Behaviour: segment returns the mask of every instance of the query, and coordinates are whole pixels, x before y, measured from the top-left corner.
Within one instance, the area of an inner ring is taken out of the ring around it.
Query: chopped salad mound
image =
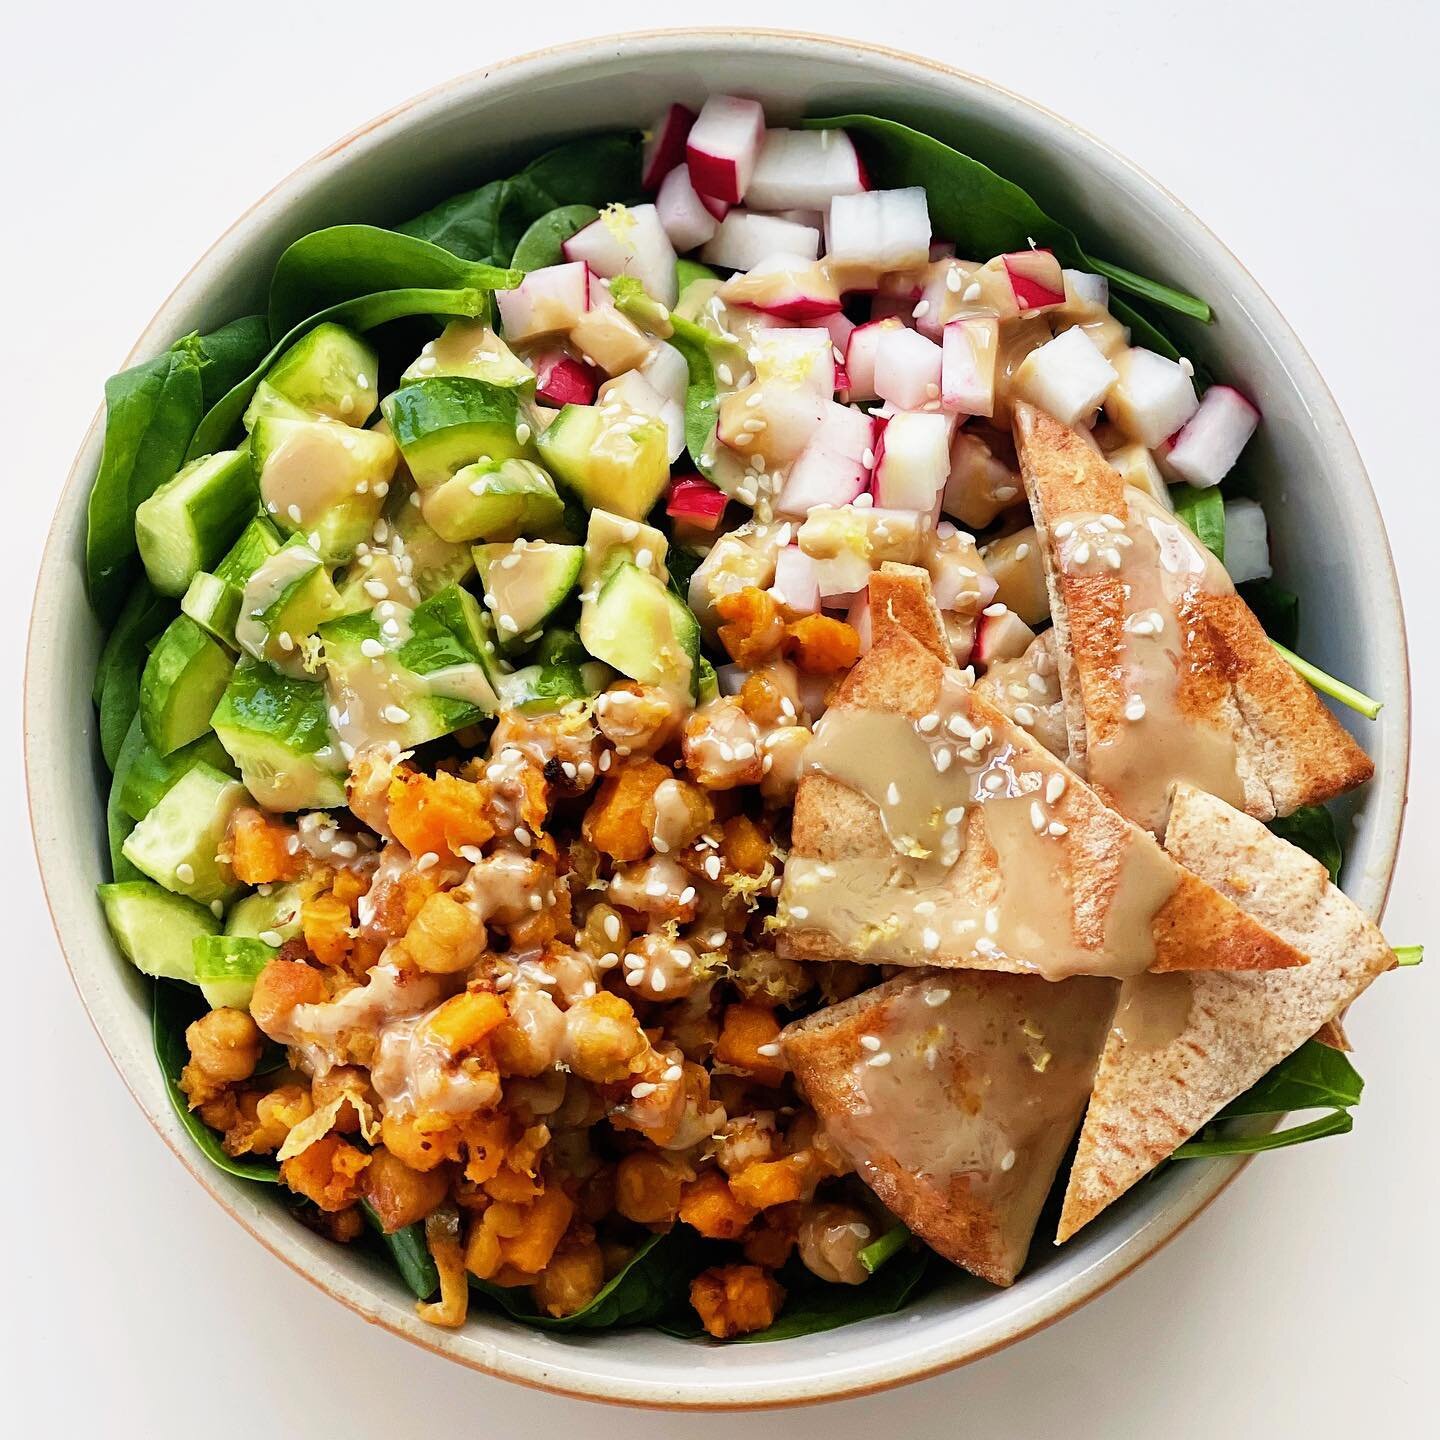
[[[1340,859],[1323,801],[1370,776],[1369,763],[1254,618],[1294,645],[1295,600],[1272,582],[1264,512],[1231,474],[1261,417],[1240,389],[1208,383],[1122,295],[1204,320],[1204,302],[1090,257],[1014,185],[936,140],[871,116],[776,129],[754,100],[714,95],[697,114],[673,104],[647,135],[584,138],[394,230],[345,225],[302,237],[277,264],[269,313],[194,337],[110,382],[106,448],[90,509],[90,595],[112,630],[97,680],[114,879],[99,894],[120,950],[155,983],[156,1049],[180,1117],[216,1165],[279,1189],[299,1220],[342,1244],[385,1247],[431,1323],[458,1327],[474,1304],[563,1331],[648,1323],[685,1336],[781,1338],[896,1310],[953,1262],[998,1285],[1015,1279],[1068,1145],[1082,1131],[1062,1222],[1068,1235],[1165,1158],[1285,1144],[1227,1119],[1330,1103],[1314,1134],[1347,1128],[1360,1083],[1341,1048],[1340,1011],[1395,956],[1333,886]],[[1177,1095],[1175,1057],[1205,1013],[1216,1070]],[[1174,1120],[1162,1143],[1119,1138],[1162,1110]],[[1243,877],[1294,872],[1285,907]],[[1374,703],[1307,667],[1315,684],[1373,714]]]

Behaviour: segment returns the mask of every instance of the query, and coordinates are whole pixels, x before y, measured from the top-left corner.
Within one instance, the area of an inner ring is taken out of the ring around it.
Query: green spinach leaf
[[[1051,249],[1064,265],[1104,274],[1113,286],[1208,324],[1213,315],[1205,301],[1086,254],[1073,232],[1047,215],[1026,191],[978,161],[932,137],[897,122],[865,114],[808,119],[800,123],[807,128],[844,128],[856,141],[872,173],[882,177],[886,187],[923,186],[927,192],[934,233],[954,241],[960,252],[982,259],[1036,245]]]
[[[139,707],[139,687],[149,641],[162,630],[176,612],[175,602],[157,594],[143,576],[129,595],[103,650],[97,668],[92,694],[99,711],[99,727],[102,752],[109,768],[115,770],[122,744]]]
[[[510,264],[515,268],[527,271],[561,263],[564,258],[563,243],[599,217],[599,211],[595,206],[572,204],[558,207],[546,212],[528,227],[517,244]]]
[[[200,352],[203,405],[208,408],[220,398],[253,367],[269,348],[270,339],[265,315],[252,315],[235,320],[208,335],[195,337]]]
[[[1332,815],[1323,805],[1304,806],[1289,815],[1269,822],[1268,828],[1276,835],[1303,850],[1326,867],[1333,882],[1337,883],[1344,857]]]
[[[1353,1128],[1353,1117],[1346,1110],[1336,1110],[1303,1124],[1266,1134],[1251,1136],[1222,1136],[1211,1138],[1208,1126],[1203,1139],[1187,1142],[1172,1153],[1175,1160],[1258,1153],[1286,1147],[1333,1135],[1349,1133]]]
[[[684,356],[689,374],[685,407],[685,425],[686,447],[698,472],[707,478],[713,477],[714,438],[720,397],[731,387],[723,379],[720,366],[743,366],[743,357],[738,350],[697,324],[671,313],[673,332],[668,341]]]
[[[1223,563],[1225,550],[1225,524],[1224,501],[1216,488],[1198,489],[1184,485],[1172,488],[1170,493],[1175,505],[1176,514],[1205,546]]]
[[[426,1244],[423,1223],[412,1224],[392,1233],[385,1233],[379,1216],[368,1201],[363,1201],[361,1207],[366,1221],[389,1254],[406,1285],[419,1300],[428,1300],[439,1290],[439,1276]]]
[[[123,854],[123,844],[136,823],[126,812],[120,802],[121,781],[117,778],[112,780],[106,807],[106,828],[112,880],[116,882],[147,879]]]
[[[1346,1053],[1311,1039],[1277,1065],[1248,1091],[1225,1107],[1220,1118],[1242,1115],[1267,1115],[1307,1109],[1355,1107],[1360,1101],[1364,1082]]]
[[[166,1084],[169,1099],[176,1115],[197,1146],[215,1166],[236,1178],[278,1184],[279,1166],[273,1161],[262,1157],[248,1158],[230,1156],[224,1151],[216,1134],[190,1108],[178,1083],[181,1071],[189,1059],[184,1037],[186,1027],[208,1009],[197,989],[176,982],[156,981],[154,988],[152,1019],[154,1049]]]
[[[272,338],[282,336],[301,322],[348,301],[400,290],[489,290],[513,288],[523,278],[518,272],[462,259],[442,247],[411,235],[366,225],[340,225],[312,232],[293,242],[280,257],[270,284],[269,327]]]
[[[1289,648],[1293,649],[1298,640],[1299,600],[1297,595],[1270,579],[1259,579],[1237,586],[1238,592],[1260,621],[1268,636]]]

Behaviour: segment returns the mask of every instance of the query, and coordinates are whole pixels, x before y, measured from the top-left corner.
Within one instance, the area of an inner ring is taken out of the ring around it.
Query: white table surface
[[[734,2],[715,12],[642,2],[626,6],[330,3],[129,4],[22,7],[7,26],[3,114],[3,469],[13,559],[3,567],[6,764],[0,771],[0,852],[7,863],[0,1058],[6,1100],[0,1154],[5,1286],[0,1306],[0,1425],[17,1437],[479,1436],[495,1440],[537,1432],[609,1437],[1132,1436],[1419,1434],[1437,1401],[1435,1024],[1440,955],[1435,919],[1437,650],[1422,601],[1436,566],[1437,190],[1437,7],[1422,0],[1358,7],[1335,0],[950,4],[913,16],[890,5]],[[880,41],[966,67],[1043,102],[1129,154],[1202,216],[1262,281],[1311,351],[1347,415],[1383,503],[1409,607],[1418,715],[1410,822],[1386,923],[1395,942],[1432,941],[1431,963],[1377,985],[1350,1025],[1368,1087],[1352,1136],[1263,1158],[1167,1250],[1089,1308],[1021,1345],[947,1377],[842,1405],[748,1417],[661,1416],[545,1397],[453,1367],[360,1322],[270,1258],[191,1183],[135,1110],[89,1027],[57,951],[35,878],[18,760],[20,659],[38,554],[58,488],[102,387],[172,283],[249,202],[311,153],[393,104],[457,72],[552,41],[685,22],[792,25]]]

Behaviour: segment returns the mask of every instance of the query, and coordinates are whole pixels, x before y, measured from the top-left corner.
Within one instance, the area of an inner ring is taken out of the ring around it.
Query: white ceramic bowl
[[[131,361],[148,358],[182,334],[261,309],[270,268],[286,243],[309,230],[340,221],[396,222],[441,198],[507,171],[551,142],[583,130],[644,125],[669,101],[734,89],[762,97],[773,120],[808,113],[877,112],[930,129],[1025,185],[1098,254],[1208,298],[1217,313],[1213,327],[1169,321],[1188,352],[1256,397],[1266,417],[1252,456],[1268,502],[1279,576],[1302,595],[1306,656],[1387,702],[1379,722],[1354,727],[1378,765],[1375,781],[1354,800],[1345,885],[1372,915],[1382,908],[1398,839],[1408,751],[1408,681],[1401,605],[1383,527],[1365,472],[1330,394],[1289,328],[1241,265],[1179,203],[1128,162],[1056,116],[980,80],[911,56],[813,36],[712,30],[656,33],[589,41],[506,62],[457,80],[397,109],[317,156],[247,212],[193,268],[138,341]],[[113,950],[93,890],[107,875],[102,775],[89,689],[102,631],[87,607],[82,580],[86,497],[100,456],[100,420],[91,427],[60,499],[39,579],[26,678],[27,771],[39,859],[53,918],[83,1000],[120,1073],[153,1125],[199,1182],[271,1251],[363,1317],[474,1368],[539,1387],[613,1401],[694,1408],[797,1403],[881,1389],[968,1361],[1018,1339],[1084,1303],[1155,1251],[1211,1200],[1241,1168],[1238,1161],[1188,1162],[1141,1186],[1061,1250],[1039,1244],[1031,1267],[1009,1291],[958,1278],[899,1315],[783,1343],[709,1348],[645,1332],[577,1339],[543,1334],[482,1313],[455,1335],[420,1324],[397,1279],[380,1265],[314,1236],[283,1213],[268,1192],[217,1173],[192,1147],[170,1111],[150,1049],[146,984]]]

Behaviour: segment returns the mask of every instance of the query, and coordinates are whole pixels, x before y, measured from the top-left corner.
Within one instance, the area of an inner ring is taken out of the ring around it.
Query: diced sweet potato
[[[549,1263],[574,1214],[574,1202],[558,1184],[550,1184],[526,1208],[523,1227],[518,1235],[502,1240],[501,1250],[503,1261],[530,1275],[538,1274]]]
[[[598,794],[587,810],[582,827],[583,837],[598,850],[620,862],[638,860],[649,854],[655,814],[654,795],[660,784],[674,775],[670,768],[645,755],[617,762],[602,784]]]
[[[368,873],[357,870],[341,868],[335,871],[331,883],[333,893],[353,914],[360,898],[368,891],[371,877]]]
[[[774,1161],[755,1163],[747,1166],[729,1179],[729,1184],[732,1192],[740,1202],[760,1210],[802,1199],[814,1183],[805,1164],[796,1162],[794,1156]]]
[[[687,1174],[667,1158],[653,1151],[640,1150],[624,1156],[618,1164],[616,1172],[616,1209],[625,1217],[642,1224],[668,1224],[679,1214],[682,1185]]]
[[[387,1111],[381,1119],[381,1140],[385,1147],[414,1169],[427,1172],[447,1161],[459,1159],[462,1133],[451,1117],[435,1114],[416,1115]]]
[[[708,1238],[728,1240],[738,1237],[756,1216],[756,1210],[736,1199],[722,1173],[711,1170],[682,1188],[679,1218]]]
[[[761,826],[748,816],[740,814],[728,818],[722,825],[720,852],[727,866],[749,876],[759,876],[773,856],[771,838]]]
[[[333,892],[327,891],[304,900],[301,913],[302,928],[306,946],[321,963],[334,967],[343,966],[349,958],[352,944],[349,929],[352,918],[349,905]]]
[[[251,885],[292,880],[301,872],[301,862],[298,853],[291,850],[288,843],[296,834],[295,829],[248,806],[235,811],[230,822],[229,837],[233,868],[239,881]]]
[[[476,1113],[467,1118],[463,1127],[463,1137],[466,1153],[465,1178],[476,1185],[483,1185],[499,1172],[512,1139],[513,1128],[509,1116],[501,1110],[485,1113]]]
[[[802,671],[813,674],[829,674],[852,667],[859,657],[859,636],[855,629],[845,622],[821,615],[808,615],[785,625],[784,650]]]
[[[760,1004],[747,1002],[728,1006],[714,1053],[715,1061],[752,1076],[766,1084],[778,1085],[787,1071],[779,1047],[780,1026],[772,1010]]]
[[[507,1165],[502,1167],[481,1187],[495,1200],[520,1205],[527,1205],[540,1194],[543,1187],[539,1181],[532,1176],[516,1171]]]
[[[438,855],[458,854],[461,845],[481,846],[494,837],[495,830],[489,814],[490,791],[485,784],[466,781],[442,770],[431,776],[408,770],[397,773],[389,788],[388,825],[398,840],[414,857],[433,852]]]
[[[385,1233],[392,1233],[421,1220],[444,1201],[449,1187],[449,1172],[439,1168],[426,1172],[418,1171],[407,1165],[382,1145],[373,1150],[364,1177],[363,1186],[366,1197],[379,1218]]]
[[[780,648],[786,629],[776,601],[767,591],[753,585],[719,597],[715,609],[724,622],[719,628],[719,637],[727,652],[736,663],[748,669],[754,669],[768,659]]]
[[[764,1329],[773,1322],[784,1299],[784,1290],[767,1272],[755,1265],[732,1265],[710,1268],[696,1277],[690,1288],[691,1303],[707,1332],[718,1340]]]
[[[363,1172],[371,1162],[370,1156],[331,1133],[282,1163],[280,1172],[283,1183],[294,1192],[309,1199],[325,1212],[337,1211],[355,1203],[361,1195]]]
[[[442,1005],[426,1022],[426,1030],[453,1056],[476,1046],[507,1019],[508,1013],[504,1002],[498,995],[487,992],[468,992],[453,997]]]

